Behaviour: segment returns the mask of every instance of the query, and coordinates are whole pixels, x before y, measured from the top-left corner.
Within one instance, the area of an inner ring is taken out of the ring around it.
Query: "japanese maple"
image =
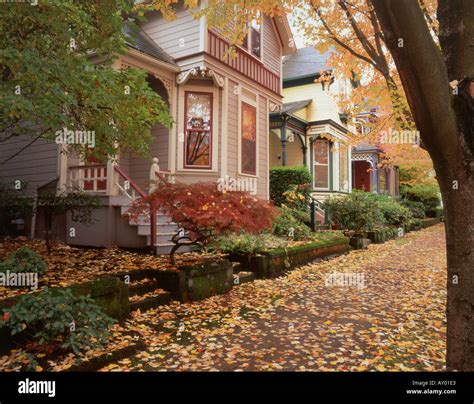
[[[272,229],[272,220],[277,214],[277,210],[268,202],[255,197],[248,193],[239,191],[233,192],[220,191],[215,183],[204,183],[186,184],[177,182],[173,184],[163,179],[158,189],[146,197],[136,201],[128,212],[131,217],[135,218],[144,213],[149,215],[150,209],[157,210],[170,216],[172,220],[180,227],[180,231],[172,237],[173,247],[170,254],[170,260],[174,264],[174,254],[183,245],[196,245],[203,246],[209,243],[212,238],[226,233],[243,231],[254,234]]]

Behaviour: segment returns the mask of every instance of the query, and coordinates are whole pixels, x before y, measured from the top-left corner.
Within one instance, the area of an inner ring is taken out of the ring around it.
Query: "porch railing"
[[[93,165],[81,165],[68,167],[68,176],[67,181],[68,187],[81,190],[86,192],[107,194],[107,164],[95,164]]]
[[[118,174],[115,180],[115,184],[122,194],[128,197],[132,202],[136,199],[138,194],[141,197],[145,197],[146,195],[144,191],[117,165],[114,165],[114,171]]]

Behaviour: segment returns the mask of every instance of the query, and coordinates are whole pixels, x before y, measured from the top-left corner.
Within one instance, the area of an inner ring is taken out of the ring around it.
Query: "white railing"
[[[107,164],[95,164],[93,165],[86,165],[72,166],[68,167],[68,171],[67,184],[69,188],[78,189],[86,192],[107,194]]]

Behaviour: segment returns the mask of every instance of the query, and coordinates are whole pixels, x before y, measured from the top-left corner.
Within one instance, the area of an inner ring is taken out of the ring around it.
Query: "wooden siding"
[[[267,154],[269,133],[269,118],[267,106],[267,99],[260,95],[258,100],[259,104],[258,137],[259,141],[258,150],[259,168],[257,186],[258,189],[257,196],[262,198],[269,199],[267,185],[269,178],[269,163]]]
[[[128,167],[128,173],[133,180],[147,193],[149,183],[150,168],[152,163],[151,160],[138,157],[132,153],[129,153],[128,157],[123,159],[119,164]],[[149,150],[151,158],[158,157],[159,161],[160,169],[168,170],[168,147],[169,129],[162,125],[156,125],[151,131],[155,141],[151,145]]]
[[[152,12],[147,15],[148,21],[143,24],[142,28],[148,36],[152,39],[165,51],[173,58],[180,58],[200,51],[200,25],[199,20],[195,20],[187,10],[183,6],[181,0],[176,9],[176,19],[172,20],[167,20],[158,12]],[[184,41],[180,45],[180,40]]]
[[[263,46],[263,54],[262,59],[264,66],[268,68],[279,76],[281,75],[281,62],[282,58],[281,51],[281,45],[279,37],[277,32],[276,32],[274,24],[271,18],[267,16],[264,16],[263,27],[263,34],[262,38]]]
[[[49,142],[42,140],[38,140],[23,151],[18,155],[0,167],[0,182],[7,183],[17,180],[28,183],[28,190],[36,190],[37,187],[57,177],[58,171],[58,145],[53,142]],[[31,137],[23,136],[18,136],[0,144],[0,162],[2,162],[14,154],[31,141]]]
[[[337,88],[336,83],[332,84],[329,90],[322,90],[322,86],[321,83],[313,83],[309,84],[285,88],[282,90],[284,98],[284,103],[286,103],[308,99],[312,99],[312,101],[306,108],[306,121],[313,121],[330,119],[342,125],[339,115],[339,107],[336,100],[337,94],[336,90]]]
[[[229,80],[228,103],[228,133],[227,137],[228,145],[228,162],[227,160],[228,175],[235,177],[237,176],[238,168],[238,158],[237,154],[238,146],[238,116],[239,112],[238,100],[238,96],[234,90],[239,83]]]

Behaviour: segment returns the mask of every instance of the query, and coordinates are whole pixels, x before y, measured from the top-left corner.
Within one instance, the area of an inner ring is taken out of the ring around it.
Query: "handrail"
[[[117,171],[118,174],[127,181],[128,181],[132,188],[142,197],[146,197],[146,193],[128,176],[125,172],[116,165],[114,165],[114,170]]]
[[[311,200],[310,204],[311,224],[313,231],[316,229],[316,212],[317,210],[320,215],[324,215],[324,221],[327,222],[329,221],[329,216],[327,210],[323,209],[322,206],[322,202],[310,194],[309,196]]]
[[[164,170],[156,171],[155,169],[155,174],[159,177],[164,181],[166,180],[165,175],[167,174],[171,174],[171,171],[169,170]]]
[[[103,168],[107,167],[107,164],[94,164],[88,165],[84,164],[82,165],[78,165],[68,166],[68,168],[69,170],[74,169],[84,169],[99,168]]]

